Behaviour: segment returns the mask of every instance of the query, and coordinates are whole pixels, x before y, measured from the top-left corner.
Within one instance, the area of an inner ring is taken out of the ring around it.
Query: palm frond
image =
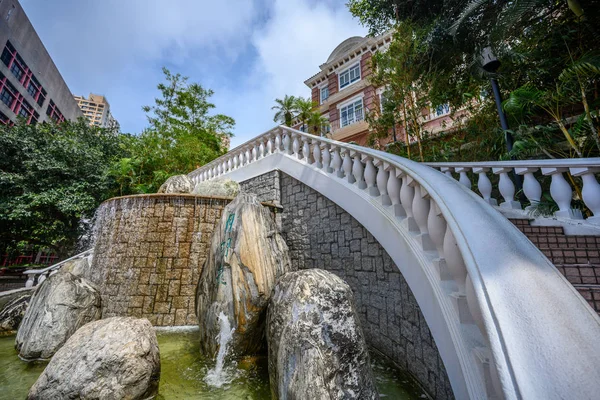
[[[448,33],[453,36],[456,34],[461,25],[475,13],[480,7],[489,2],[489,0],[472,0],[465,8],[461,13],[457,19],[457,20],[452,23],[448,30]]]
[[[600,76],[600,55],[592,53],[588,53],[583,56],[568,67],[563,70],[559,76],[560,81],[566,81],[576,77],[587,77]]]

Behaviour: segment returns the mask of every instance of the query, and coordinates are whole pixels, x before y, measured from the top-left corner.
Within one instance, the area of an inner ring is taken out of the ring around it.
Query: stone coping
[[[144,194],[121,196],[115,197],[105,200],[102,204],[113,201],[129,199],[146,198],[150,199],[163,200],[177,199],[194,200],[200,199],[203,200],[215,200],[227,203],[231,202],[234,198],[229,196],[209,196],[190,194],[174,194],[154,193],[149,194]],[[263,206],[271,208],[275,212],[282,210],[282,206],[269,202],[260,202]]]

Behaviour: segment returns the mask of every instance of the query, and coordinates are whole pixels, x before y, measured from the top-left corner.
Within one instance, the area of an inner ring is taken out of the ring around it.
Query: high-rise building
[[[120,125],[116,119],[112,115],[110,111],[110,105],[104,96],[90,93],[88,98],[81,96],[74,96],[75,99],[84,115],[89,121],[91,126],[94,126],[111,129],[116,131],[120,131]]]
[[[0,122],[11,125],[20,116],[26,119],[27,123],[33,123],[47,121],[61,122],[66,119],[73,120],[83,116],[68,87],[21,6],[17,0],[2,0],[0,6]]]

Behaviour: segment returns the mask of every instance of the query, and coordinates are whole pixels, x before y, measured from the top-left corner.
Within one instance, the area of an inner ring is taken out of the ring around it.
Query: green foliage
[[[273,110],[277,110],[274,117],[274,122],[278,122],[287,126],[291,126],[295,115],[298,111],[297,106],[297,98],[294,96],[285,95],[283,99],[275,99],[276,105],[272,107]]]
[[[66,122],[59,124],[49,124],[25,125],[22,120],[13,127],[0,126],[0,229],[0,251],[9,252],[23,250],[51,249],[63,255],[69,252],[80,234],[80,219],[90,219],[101,201],[105,200],[116,184],[107,174],[108,167],[126,152],[119,136],[105,130],[89,126],[86,120],[75,122]]]
[[[155,99],[155,105],[142,107],[148,115],[149,127],[138,136],[131,136],[126,139],[131,153],[129,157],[120,160],[111,167],[110,173],[118,183],[120,195],[143,193],[154,193],[169,176],[188,173],[220,156],[227,150],[223,145],[225,138],[232,136],[231,131],[235,123],[233,119],[222,114],[211,115],[210,111],[216,107],[209,100],[214,91],[205,89],[199,83],[188,83],[188,78],[177,74],[173,74],[164,67],[165,82],[157,85],[162,97]]]

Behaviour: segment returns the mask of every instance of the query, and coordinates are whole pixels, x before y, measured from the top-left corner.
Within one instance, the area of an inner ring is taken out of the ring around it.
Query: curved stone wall
[[[294,269],[322,268],[334,273],[346,281],[354,291],[356,306],[367,341],[372,348],[385,356],[400,369],[413,375],[434,399],[454,399],[453,392],[443,363],[428,326],[412,292],[398,268],[375,238],[353,217],[326,197],[295,179],[283,173],[274,172],[240,183],[244,190],[257,193],[260,200],[278,201],[271,198],[274,194],[281,194],[279,201],[283,208],[281,216],[282,234],[288,246]]]
[[[89,277],[98,287],[102,294],[103,318],[114,316],[132,316],[146,318],[155,326],[190,325],[197,324],[194,308],[194,295],[201,269],[204,263],[215,224],[220,218],[223,209],[230,199],[224,198],[211,198],[189,195],[159,195],[132,196],[110,199],[101,205],[96,216],[94,257]]]

